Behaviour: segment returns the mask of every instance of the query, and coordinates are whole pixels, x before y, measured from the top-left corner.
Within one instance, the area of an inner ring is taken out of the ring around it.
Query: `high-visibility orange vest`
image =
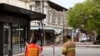
[[[25,56],[39,56],[39,46],[36,44],[28,44],[27,46],[26,44],[26,49]]]

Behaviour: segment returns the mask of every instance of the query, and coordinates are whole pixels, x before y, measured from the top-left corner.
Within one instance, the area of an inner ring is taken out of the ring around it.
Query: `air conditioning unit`
[[[30,0],[19,0],[25,2],[30,2]]]

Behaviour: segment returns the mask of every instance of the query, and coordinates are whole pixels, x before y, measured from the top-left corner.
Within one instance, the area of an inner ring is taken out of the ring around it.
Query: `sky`
[[[60,5],[68,9],[72,7],[77,3],[84,2],[86,0],[50,0],[53,1],[55,3]]]

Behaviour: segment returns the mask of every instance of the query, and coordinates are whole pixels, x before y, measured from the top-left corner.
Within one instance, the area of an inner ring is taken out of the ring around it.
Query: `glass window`
[[[25,40],[23,34],[23,27],[22,26],[17,24],[13,24],[12,27],[12,38],[13,42],[12,40],[13,46],[13,54],[17,54],[20,53],[24,51],[23,48],[24,50],[24,42]]]

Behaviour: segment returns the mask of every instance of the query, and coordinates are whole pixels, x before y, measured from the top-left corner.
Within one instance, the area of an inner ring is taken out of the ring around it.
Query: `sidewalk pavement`
[[[15,56],[24,56],[24,53],[19,53],[21,54],[12,55]]]
[[[76,47],[85,47],[96,48],[100,48],[100,45],[76,45]],[[43,46],[46,47],[54,47],[52,46]],[[56,45],[61,47],[63,45]]]
[[[100,45],[76,45],[76,47],[84,47],[95,48],[100,48]]]
[[[85,43],[79,44],[74,43],[76,44],[76,47],[83,47],[94,48],[100,48],[100,45],[95,45],[90,43],[86,43],[85,45]],[[44,48],[47,47],[59,46],[60,47],[64,45],[62,44],[56,44],[58,45],[54,45],[44,46]]]
[[[82,42],[84,43],[79,42],[75,42],[77,48],[78,47],[85,47],[96,48],[100,48],[100,45],[96,45],[91,42]]]

